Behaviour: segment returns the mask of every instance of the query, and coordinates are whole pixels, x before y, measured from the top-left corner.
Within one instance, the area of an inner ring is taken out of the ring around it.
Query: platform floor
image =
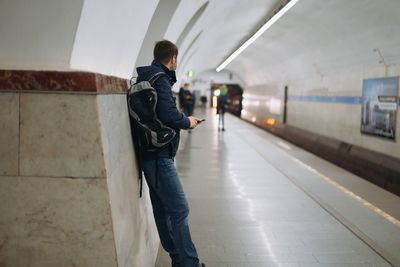
[[[190,205],[190,229],[201,259],[209,267],[307,266],[311,267],[324,266],[356,267],[361,266],[400,266],[400,198],[354,175],[229,114],[226,115],[226,132],[217,132],[217,116],[210,110],[197,110],[197,116],[207,120],[190,134],[183,132],[181,142],[181,147],[176,161],[178,170]],[[160,248],[156,267],[170,267],[170,261],[166,253]]]

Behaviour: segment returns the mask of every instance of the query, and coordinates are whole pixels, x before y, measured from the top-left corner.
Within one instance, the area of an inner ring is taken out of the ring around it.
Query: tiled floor
[[[400,201],[398,197],[383,192],[363,180],[284,142],[257,128],[230,115],[226,116],[226,132],[217,132],[217,117],[209,111],[198,111],[198,117],[206,117],[206,121],[191,133],[182,134],[181,149],[177,158],[177,166],[191,208],[190,225],[193,239],[196,245],[201,259],[210,267],[287,266],[308,267],[327,266],[355,267],[362,266],[392,266],[351,231],[364,235],[363,228],[371,229],[370,225],[357,224],[357,219],[362,218],[372,223],[376,220],[392,234],[393,240],[389,247],[400,250],[400,228],[383,219],[321,178],[321,172],[338,182],[352,181],[361,195],[360,184],[367,190],[383,194],[388,201],[384,204],[387,210],[399,215]],[[155,267],[171,267],[168,257],[161,248]],[[386,245],[378,242],[380,248]]]

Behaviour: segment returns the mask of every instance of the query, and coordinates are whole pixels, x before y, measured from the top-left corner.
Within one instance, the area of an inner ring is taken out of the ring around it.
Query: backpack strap
[[[164,72],[159,72],[155,74],[149,79],[149,83],[153,86],[154,82],[158,79],[163,76],[168,77],[168,75]],[[159,155],[157,150],[156,155],[155,168],[156,178],[155,183],[155,187],[158,188],[159,175],[158,164]]]
[[[163,76],[169,77],[168,76],[165,72],[159,72],[155,74],[151,77],[150,77],[149,82],[153,87],[154,82],[159,78]]]

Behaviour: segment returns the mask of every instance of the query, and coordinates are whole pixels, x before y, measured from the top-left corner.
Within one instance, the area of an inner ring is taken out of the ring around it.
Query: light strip
[[[288,3],[278,12],[270,19],[253,35],[234,52],[222,63],[216,68],[216,71],[219,72],[223,69],[234,59],[244,50],[249,46],[257,39],[269,28],[281,17],[296,4],[299,0],[292,0]]]

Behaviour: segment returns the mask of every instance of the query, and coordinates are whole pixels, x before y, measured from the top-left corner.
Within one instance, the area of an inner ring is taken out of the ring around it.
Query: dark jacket
[[[153,86],[156,90],[158,99],[156,109],[157,116],[165,125],[175,129],[177,134],[172,141],[170,146],[167,147],[158,152],[159,157],[167,158],[170,157],[175,157],[179,145],[180,133],[180,129],[186,129],[190,128],[190,120],[185,115],[178,111],[175,98],[172,93],[172,86],[176,81],[175,72],[170,70],[158,61],[154,60],[150,66],[138,67],[137,70],[138,75],[137,82],[147,80],[155,74],[159,72],[165,72],[169,77],[162,76],[155,82]],[[156,155],[153,153],[144,153],[144,159],[153,159]]]
[[[184,88],[181,87],[179,91],[179,106],[182,110],[183,109],[184,101],[184,90],[185,92]]]
[[[228,103],[229,105],[229,100],[227,96],[226,95],[222,96],[220,96],[222,95],[218,96],[217,103],[217,114],[224,114],[226,110]]]

